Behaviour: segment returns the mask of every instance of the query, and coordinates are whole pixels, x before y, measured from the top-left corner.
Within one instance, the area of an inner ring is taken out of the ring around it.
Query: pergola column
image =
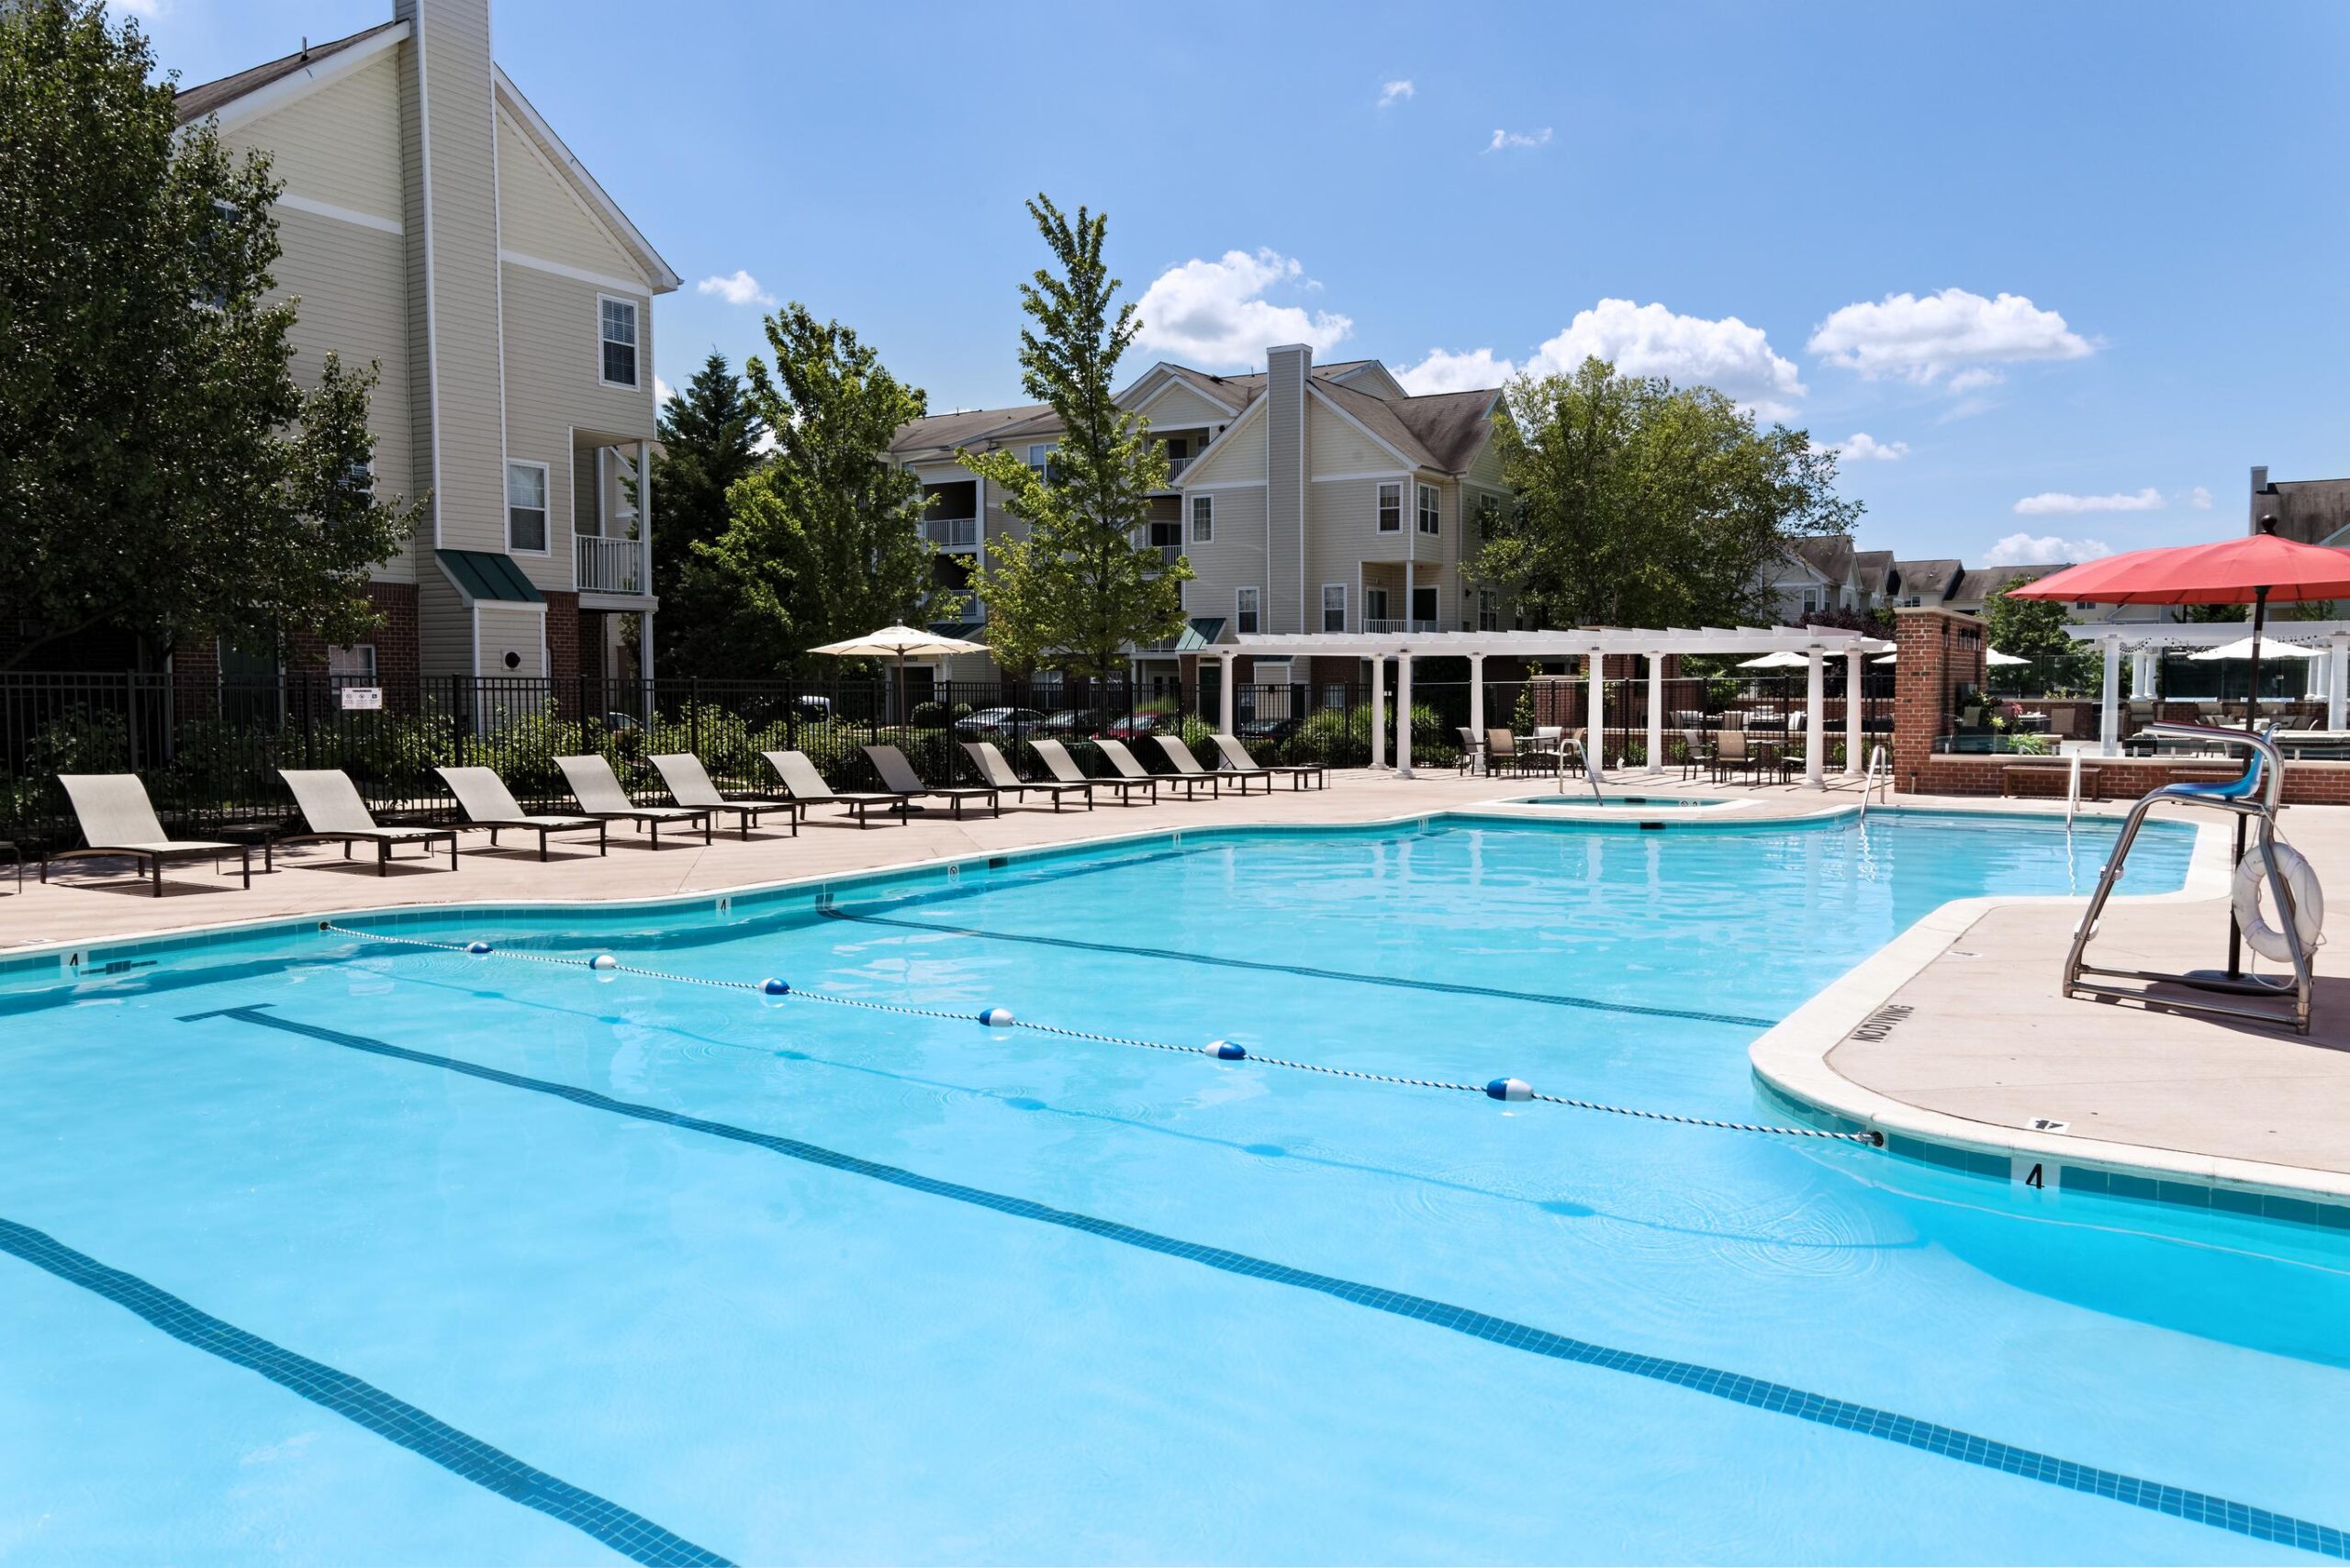
[[[2100,702],[2100,755],[2107,756],[2119,756],[2121,747],[2120,661],[2121,644],[2119,637],[2108,635],[2103,640],[2102,689]]]
[[[1846,657],[1845,742],[1846,760],[1843,774],[1847,778],[1859,777],[1865,771],[1865,761],[1863,755],[1865,740],[1863,720],[1863,687],[1864,677],[1864,655],[1857,648],[1848,650]]]
[[[1662,777],[1664,770],[1663,656],[1651,651],[1645,655],[1648,666],[1647,772],[1651,778]]]
[[[1236,709],[1234,685],[1236,664],[1236,652],[1226,651],[1220,655],[1219,732],[1225,734],[1234,734],[1235,713]]]
[[[1472,653],[1469,657],[1470,672],[1470,722],[1471,737],[1482,744],[1485,737],[1485,717],[1483,671],[1484,655]]]
[[[1371,657],[1371,676],[1370,736],[1371,753],[1370,765],[1374,770],[1384,767],[1386,756],[1385,717],[1385,655],[1382,654]]]
[[[1806,777],[1807,788],[1825,789],[1825,652],[1815,646],[1807,654]]]
[[[1595,646],[1586,655],[1588,690],[1586,705],[1586,744],[1583,748],[1587,777],[1595,783],[1605,782],[1605,652]]]
[[[2331,638],[2326,660],[2328,666],[2327,708],[2327,729],[2336,731],[2345,728],[2345,698],[2350,698],[2350,633],[2335,633]]]
[[[1413,661],[1411,652],[1404,651],[1398,655],[1395,751],[1395,777],[1406,779],[1412,778],[1412,703]]]

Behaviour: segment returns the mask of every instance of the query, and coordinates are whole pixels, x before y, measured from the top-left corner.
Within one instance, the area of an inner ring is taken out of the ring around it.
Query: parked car
[[[1285,717],[1240,720],[1236,726],[1237,735],[1245,740],[1285,741],[1296,734],[1301,726],[1302,720],[1292,716]]]
[[[954,727],[962,738],[974,739],[1035,733],[1048,716],[1034,708],[996,707],[978,711],[955,722]]]
[[[1092,734],[1100,718],[1091,711],[1069,709],[1048,714],[1035,726],[1038,733],[1054,738]]]
[[[1171,716],[1153,713],[1140,713],[1132,715],[1121,715],[1102,729],[1101,734],[1109,738],[1126,740],[1140,738],[1157,732],[1175,728],[1175,721]]]

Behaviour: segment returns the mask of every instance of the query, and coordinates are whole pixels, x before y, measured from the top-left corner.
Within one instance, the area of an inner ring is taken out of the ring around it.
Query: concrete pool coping
[[[543,912],[660,908],[742,896],[778,897],[972,863],[1007,862],[1225,829],[1391,830],[1438,817],[1638,830],[1642,819],[1732,832],[1844,817],[1861,809],[1856,789],[1727,788],[1617,774],[1611,794],[1669,787],[1676,797],[1717,797],[1740,805],[1644,810],[1523,804],[1526,781],[1432,775],[1404,781],[1356,770],[1334,776],[1331,790],[1125,811],[1003,812],[1003,817],[836,833],[813,824],[800,837],[722,842],[711,851],[616,853],[622,865],[574,856],[568,863],[469,857],[465,887],[451,889],[443,876],[364,877],[363,886],[287,871],[274,909],[232,921],[215,919],[214,899],[91,898],[84,888],[55,886],[1,901],[0,979],[22,979],[48,960],[67,975],[93,973],[90,959],[111,950],[203,945],[319,919],[398,920],[493,905]],[[2243,1033],[2181,1015],[2049,1001],[2075,897],[1958,900],[1937,908],[1755,1040],[1749,1059],[1762,1086],[1807,1110],[1888,1134],[2026,1166],[2108,1170],[2304,1200],[2350,1198],[2350,1132],[2297,1160],[2263,1159],[2241,1139],[2199,1137],[2191,1104],[2170,1126],[2120,1138],[2034,1131],[2015,1110],[2039,1091],[1979,1082],[1983,1042],[2010,1039],[2025,1016],[2110,1037],[2116,1014],[2127,1020],[2110,1076],[2128,1079],[2131,1035],[2155,1036],[2227,1074]],[[2153,915],[2156,947],[2191,924],[2200,940],[2171,962],[2210,962],[2210,921],[2180,922],[2186,908],[2207,904],[2224,931],[2225,824],[2212,822],[2199,834],[2185,886],[2174,892],[2114,900],[2105,922],[2139,944]],[[2350,1026],[2338,1043],[2325,1036],[2260,1042],[2266,1058],[2296,1052],[2308,1071],[2280,1077],[2286,1094],[2305,1093],[2310,1075],[2350,1109]],[[2302,806],[2288,811],[2288,828],[2320,867],[2350,862],[2350,812]],[[1896,796],[1896,810],[2046,819],[2062,815],[2062,804]],[[1975,951],[1994,936],[2031,969],[2031,982],[1969,990],[1985,970]],[[1899,1077],[1920,1062],[1945,1064],[1956,1082],[1906,1090]],[[814,840],[829,865],[790,875],[789,861]],[[2343,990],[2321,1021],[2350,1013],[2350,982]],[[2114,821],[2127,805],[2109,802],[2082,815]],[[1965,1093],[2006,1089],[2006,1100],[1986,1106]],[[59,913],[81,914],[66,935],[51,935]],[[1898,1010],[1897,1027],[1869,1027],[1888,1008]]]

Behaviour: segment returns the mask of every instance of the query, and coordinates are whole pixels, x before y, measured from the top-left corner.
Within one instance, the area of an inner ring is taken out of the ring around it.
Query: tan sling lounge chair
[[[40,859],[39,879],[45,883],[51,860],[105,857],[128,857],[151,879],[153,896],[162,897],[162,868],[167,860],[217,858],[233,852],[240,857],[242,885],[250,890],[250,846],[218,842],[171,840],[165,835],[142,782],[133,774],[57,776],[68,795],[86,843],[84,848],[46,852]]]
[[[1094,743],[1121,778],[1128,779],[1149,779],[1171,789],[1181,788],[1187,800],[1194,797],[1200,787],[1205,786],[1212,796],[1220,795],[1220,788],[1216,776],[1201,771],[1191,774],[1151,775],[1122,741],[1102,737]]]
[[[713,814],[734,813],[742,837],[746,840],[763,814],[773,812],[785,813],[793,836],[797,836],[801,806],[789,800],[751,799],[726,799],[711,779],[703,763],[693,753],[655,755],[650,757],[677,805]]]
[[[375,846],[379,877],[387,875],[393,846],[410,843],[431,846],[435,841],[446,839],[453,870],[458,869],[458,831],[447,826],[383,826],[375,822],[350,777],[341,769],[310,770],[279,769],[308,826],[305,832],[280,835],[264,845],[265,868],[273,869],[275,847],[308,842],[341,842],[345,860],[350,858],[352,844],[364,842]]]
[[[890,745],[866,745],[861,747],[880,776],[884,788],[908,800],[922,796],[932,796],[950,801],[954,816],[959,821],[965,801],[983,798],[990,812],[1001,811],[998,792],[992,786],[930,786],[923,782],[899,748]]]
[[[1316,788],[1326,788],[1326,767],[1319,763],[1262,765],[1256,762],[1237,736],[1218,733],[1213,739],[1225,767],[1244,775],[1261,774],[1270,778],[1283,775],[1291,779],[1293,790],[1304,789],[1309,778]]]
[[[660,828],[664,823],[702,826],[706,845],[714,839],[711,812],[685,806],[642,807],[633,803],[608,761],[599,754],[554,757],[585,816],[609,821],[632,821],[650,829],[652,848],[658,849]]]
[[[1051,780],[1032,782],[1022,780],[996,745],[989,741],[973,741],[961,743],[985,782],[1001,794],[1008,791],[1024,803],[1026,792],[1038,791],[1047,794],[1056,812],[1060,811],[1063,796],[1073,793],[1081,795],[1089,811],[1093,808],[1093,786],[1091,780],[1066,781]]]
[[[906,796],[892,792],[834,792],[810,758],[797,749],[761,753],[779,777],[791,801],[800,806],[804,815],[807,806],[821,803],[839,804],[853,813],[860,829],[869,825],[868,814],[878,807],[898,814],[902,824]]]
[[[1088,778],[1061,741],[1048,739],[1034,739],[1029,745],[1057,782],[1067,784],[1084,784],[1116,791],[1121,805],[1132,805],[1136,792],[1146,793],[1150,802],[1156,804],[1158,798],[1158,778],[1146,774],[1136,778],[1123,776],[1102,778]]]
[[[607,823],[599,818],[565,815],[534,815],[524,812],[495,770],[485,767],[442,767],[435,769],[452,790],[469,825],[488,830],[493,848],[498,844],[498,833],[508,829],[538,833],[540,859],[548,859],[548,837],[552,832],[593,828],[597,831],[599,855],[608,853]]]

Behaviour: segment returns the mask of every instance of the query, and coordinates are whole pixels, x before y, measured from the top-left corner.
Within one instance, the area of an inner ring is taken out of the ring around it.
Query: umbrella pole
[[[2269,588],[2255,588],[2252,623],[2245,729],[2247,734],[2256,734],[2257,697],[2260,644]],[[2232,980],[2241,979],[2242,931],[2231,901],[2227,977]],[[2239,812],[2235,820],[2234,849],[2230,869],[2243,862],[2247,847],[2248,818]]]

